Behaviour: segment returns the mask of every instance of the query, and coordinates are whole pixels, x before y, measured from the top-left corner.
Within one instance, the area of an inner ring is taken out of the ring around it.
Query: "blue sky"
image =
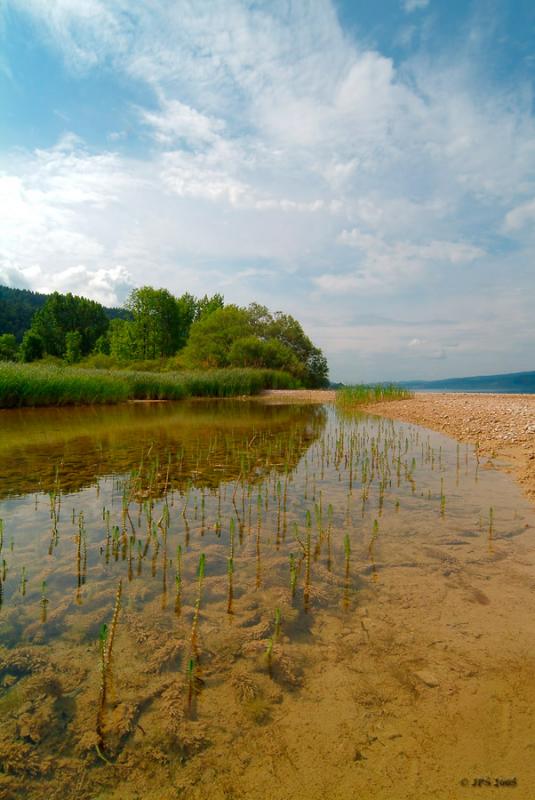
[[[4,0],[0,10],[0,280],[12,286],[83,293],[108,304],[121,304],[132,287],[147,284],[200,294],[222,291],[227,301],[245,304],[254,300],[294,314],[329,357],[332,379],[345,381],[426,378],[535,369],[535,131],[533,90],[535,70],[535,5],[529,0],[407,0],[297,1],[181,0]]]

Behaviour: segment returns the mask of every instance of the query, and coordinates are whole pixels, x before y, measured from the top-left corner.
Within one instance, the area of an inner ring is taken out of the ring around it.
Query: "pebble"
[[[439,682],[435,675],[431,671],[423,669],[414,673],[417,678],[427,686],[431,688],[439,687]]]

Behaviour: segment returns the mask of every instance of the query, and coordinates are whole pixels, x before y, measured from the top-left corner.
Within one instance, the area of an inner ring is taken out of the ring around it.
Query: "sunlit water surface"
[[[346,416],[319,406],[265,406],[258,402],[135,404],[112,408],[0,412],[1,609],[0,618],[0,798],[212,798],[341,798],[450,798],[478,796],[484,789],[524,798],[535,797],[535,632],[533,512],[511,479],[463,445],[420,428],[366,416]]]

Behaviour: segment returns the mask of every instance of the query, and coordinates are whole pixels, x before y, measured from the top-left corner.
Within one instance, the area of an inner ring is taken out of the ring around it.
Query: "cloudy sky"
[[[254,300],[294,314],[328,356],[333,380],[427,378],[535,369],[535,128],[533,91],[535,71],[535,4],[530,0],[87,0],[1,0],[0,5],[0,283],[43,291],[74,291],[112,305],[121,304],[132,287],[147,284],[200,294],[222,291],[227,301],[245,304]]]

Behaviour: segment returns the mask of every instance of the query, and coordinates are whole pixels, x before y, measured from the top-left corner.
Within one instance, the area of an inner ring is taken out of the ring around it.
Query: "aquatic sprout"
[[[100,758],[108,763],[110,763],[104,754],[105,752],[105,746],[103,732],[103,726],[107,695],[108,685],[110,674],[113,648],[121,605],[122,587],[122,580],[119,580],[118,586],[115,597],[114,609],[111,624],[109,628],[104,624],[101,628],[99,638],[100,662],[100,685],[96,724],[97,741],[95,747]]]
[[[281,613],[280,608],[277,607],[275,610],[275,624],[274,637],[273,637],[275,641],[279,638],[281,625]]]
[[[292,552],[290,555],[290,588],[292,600],[295,597],[297,581],[297,571],[294,554]]]
[[[312,524],[310,512],[308,509],[306,515],[306,532],[305,555],[305,571],[304,594],[304,606],[306,612],[308,610],[310,594],[311,559],[311,538]]]
[[[177,547],[176,561],[175,584],[175,613],[180,616],[181,606],[182,578],[182,548],[180,544]]]
[[[41,598],[40,602],[41,610],[41,622],[45,623],[47,619],[47,613],[48,599],[46,594],[47,588],[47,584],[45,580],[43,580],[41,586]]]
[[[492,505],[489,510],[489,518],[488,539],[488,543],[489,551],[492,551],[493,547],[494,525],[494,510]]]
[[[188,696],[188,708],[190,709],[192,704],[193,698],[195,694],[196,690],[195,681],[195,659],[191,657],[188,661],[187,672]]]
[[[328,508],[328,519],[327,542],[327,568],[330,572],[332,565],[332,561],[331,540],[332,530],[334,511],[333,507],[331,503],[329,503]]]
[[[444,491],[444,480],[445,479],[441,478],[441,482],[440,505],[440,514],[443,518],[445,516],[446,498]]]
[[[344,600],[344,605],[347,609],[349,602],[349,584],[350,562],[351,548],[350,543],[350,539],[349,534],[346,533],[344,540],[345,566],[345,577]]]
[[[270,638],[266,647],[265,655],[268,667],[268,672],[271,679],[272,673],[273,649],[273,644],[274,646],[273,638]]]
[[[151,562],[151,574],[153,578],[156,576],[157,568],[157,560],[159,552],[160,544],[158,533],[158,529],[154,521],[152,525],[152,530],[153,552]]]
[[[190,639],[192,649],[194,649],[196,645],[199,614],[202,596],[202,590],[205,573],[205,554],[201,552],[198,568],[198,585],[197,596],[195,604]]]
[[[23,564],[21,572],[20,588],[20,592],[22,596],[25,596],[26,592],[27,578],[26,568]]]
[[[193,697],[197,694],[201,684],[200,678],[195,673],[198,662],[197,633],[200,607],[201,603],[203,583],[205,572],[205,554],[201,552],[198,568],[198,581],[197,596],[195,604],[190,636],[190,658],[188,664],[188,709],[191,710]]]
[[[234,518],[231,518],[230,523],[229,554],[227,561],[228,587],[227,612],[228,614],[232,614],[233,588],[234,557],[234,546],[235,526],[235,522]]]

